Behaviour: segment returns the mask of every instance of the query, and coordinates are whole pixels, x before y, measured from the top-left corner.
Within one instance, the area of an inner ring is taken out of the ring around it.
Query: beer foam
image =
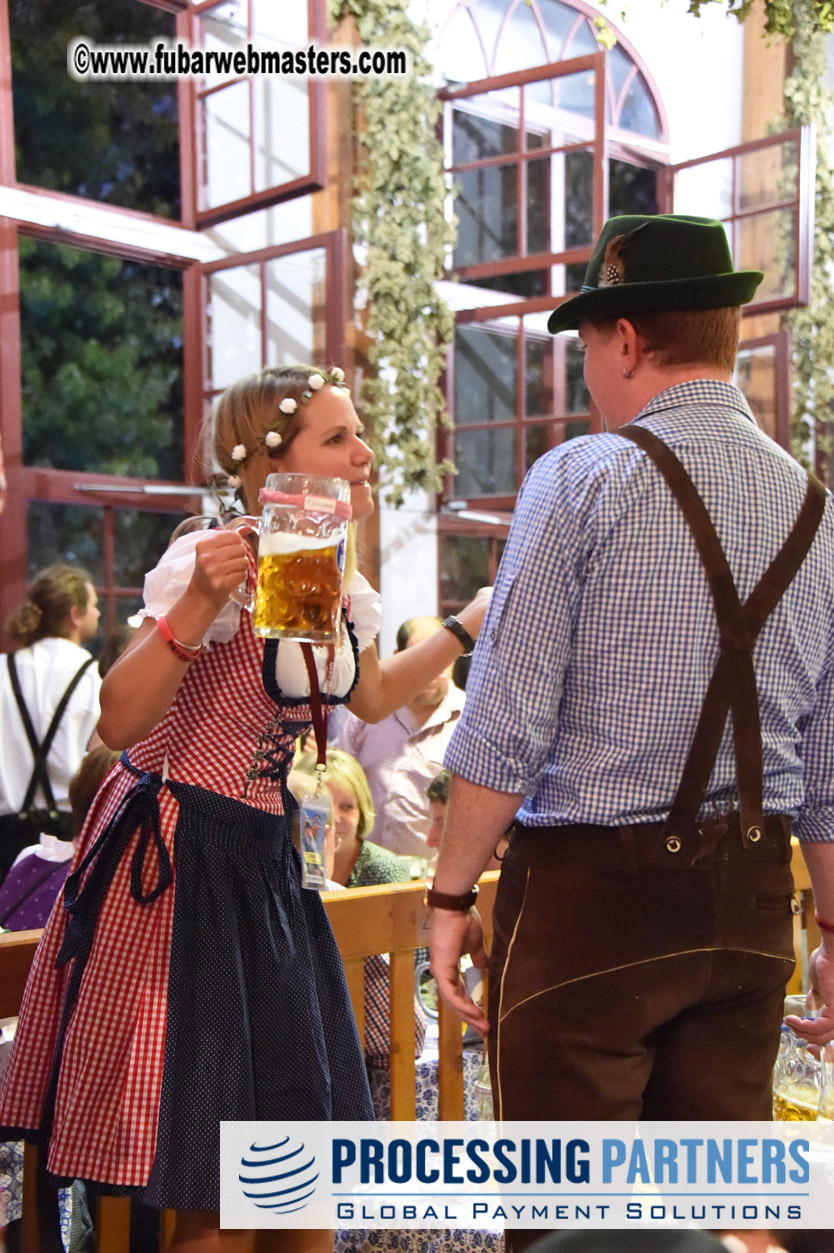
[[[326,549],[336,550],[342,538],[337,533],[327,538],[308,536],[287,532],[266,532],[260,536],[258,549],[259,557],[276,555],[302,551],[312,551]]]

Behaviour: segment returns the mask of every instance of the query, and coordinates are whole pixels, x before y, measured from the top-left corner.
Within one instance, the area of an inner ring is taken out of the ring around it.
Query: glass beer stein
[[[778,1056],[774,1071],[773,1118],[777,1121],[813,1121],[817,1119],[820,1100],[821,1067],[818,1059],[808,1051],[807,1043],[783,1022]],[[806,1009],[804,995],[790,995],[785,998],[785,1015],[808,1017],[813,1012]]]
[[[350,485],[346,480],[309,475],[280,473],[269,476],[259,498],[262,507],[258,546],[258,576],[252,612],[253,629],[259,636],[323,644],[336,643],[338,635],[348,524],[351,516]]]

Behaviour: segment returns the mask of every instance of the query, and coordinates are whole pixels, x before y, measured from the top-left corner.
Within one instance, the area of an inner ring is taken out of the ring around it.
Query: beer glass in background
[[[346,480],[312,475],[278,473],[269,476],[258,498],[262,506],[258,547],[258,577],[252,614],[253,629],[260,636],[324,644],[337,642],[348,526],[351,515],[350,485]]]

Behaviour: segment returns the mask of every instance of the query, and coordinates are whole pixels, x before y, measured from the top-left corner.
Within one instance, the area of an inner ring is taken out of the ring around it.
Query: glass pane
[[[226,0],[226,2],[211,9],[198,21],[202,37],[202,45],[205,49],[218,52],[235,51],[246,41],[248,29],[248,0]],[[228,78],[236,77],[231,70],[224,75],[216,74],[206,78],[206,83],[213,85]]]
[[[90,574],[95,584],[104,583],[103,540],[104,508],[53,504],[37,501],[29,501],[27,505],[27,539],[28,577],[32,578],[39,570],[51,564],[64,563],[81,566]]]
[[[145,573],[156,565],[169,544],[172,532],[183,519],[183,514],[170,512],[157,514],[136,510],[118,510],[114,510],[114,581],[119,587],[142,587]]]
[[[796,194],[797,164],[798,156],[796,142],[788,141],[782,144],[742,154],[738,157],[739,195],[741,210],[760,208],[778,201],[793,199]]]
[[[504,293],[521,298],[534,297],[547,294],[549,290],[548,286],[549,270],[529,270],[485,278],[467,278],[467,284],[496,292]]]
[[[33,466],[179,480],[183,477],[182,346],[182,279],[179,271],[19,237],[24,463]]]
[[[453,265],[457,267],[487,262],[518,255],[518,168],[514,165],[483,168],[461,172],[455,176],[458,193],[455,203],[455,209],[459,222]]]
[[[552,251],[551,233],[552,202],[551,193],[551,158],[528,160],[526,164],[527,189],[526,200],[527,224],[527,255]]]
[[[249,85],[245,80],[215,91],[202,100],[205,141],[202,167],[204,180],[201,190],[203,208],[210,208],[245,198],[251,194],[250,157],[251,130]]]
[[[261,75],[253,79],[253,95],[255,142],[254,161],[255,191],[261,191],[299,178],[310,171],[309,100],[309,82],[306,78],[276,77]]]
[[[525,341],[525,416],[541,416],[553,413],[553,341],[527,337]]]
[[[731,216],[733,209],[733,159],[724,157],[685,169],[676,172],[674,179],[674,213],[679,214],[690,214],[703,217],[705,205],[710,205],[710,215],[722,219]]]
[[[516,335],[469,325],[461,325],[456,328],[454,344],[454,420],[457,428],[472,423],[511,421],[516,417]]]
[[[584,283],[586,268],[586,263],[575,263],[564,267],[565,277],[565,293],[578,293]]]
[[[657,171],[611,158],[609,162],[609,216],[615,216],[625,214],[654,214],[658,212],[657,193]]]
[[[607,54],[607,67],[613,92],[614,99],[618,100],[626,79],[632,70],[634,64],[631,58],[620,45],[616,44]]]
[[[763,271],[764,279],[757,290],[754,298],[756,302],[796,294],[795,223],[796,214],[793,209],[772,211],[737,223],[738,246],[735,264],[737,269],[758,269]]]
[[[565,4],[560,0],[540,0],[540,6],[544,22],[551,40],[549,60],[556,61],[567,58],[564,48],[565,40],[576,22],[577,14],[575,9]]]
[[[326,255],[324,249],[313,249],[269,260],[265,265],[266,295],[266,363],[273,365],[321,361],[326,354]]]
[[[769,344],[754,348],[740,348],[737,360],[736,375],[737,386],[744,392],[759,423],[769,436],[775,440],[777,436],[777,419],[775,403],[776,389],[776,362],[774,345]]]
[[[565,50],[565,58],[571,58],[595,53],[600,50],[600,46],[589,22],[585,21],[580,23],[574,35]]]
[[[490,117],[478,116],[477,112],[456,108],[453,113],[453,164],[456,166],[516,152],[518,147],[518,130],[516,126]],[[473,97],[467,103],[477,110],[479,103],[481,108],[491,112],[490,96],[482,97]]]
[[[269,46],[276,47],[285,43],[299,47],[307,43],[310,32],[309,25],[308,7],[306,3],[275,4],[275,0],[250,0],[253,15],[252,22],[254,34]]]
[[[581,437],[590,434],[590,421],[577,421],[566,423],[563,428],[563,443],[570,439]]]
[[[495,430],[467,430],[455,432],[454,461],[458,471],[454,485],[455,496],[468,499],[486,495],[514,495],[518,487],[515,470],[516,448],[516,428],[499,428]]]
[[[436,66],[447,82],[463,83],[477,81],[490,75],[484,51],[475,29],[472,10],[457,8],[442,31]]]
[[[558,443],[558,428],[552,423],[525,427],[524,433],[525,443],[525,471],[530,469],[534,462]]]
[[[593,237],[593,157],[590,151],[579,150],[567,153],[564,158],[565,186],[564,202],[565,208],[564,248],[569,249],[590,245]]]
[[[494,73],[494,61],[497,51],[499,33],[503,20],[512,0],[478,0],[477,4],[473,6],[473,17],[478,29],[490,65],[489,74]]]
[[[208,340],[211,386],[215,389],[225,388],[242,376],[259,370],[262,366],[261,316],[262,298],[260,265],[236,267],[209,275],[207,308]]]
[[[9,7],[17,180],[174,219],[180,216],[177,83],[151,78],[141,81],[74,81],[67,73],[67,43],[82,34],[93,44],[144,45],[175,37],[174,15],[135,0],[110,0],[105,4],[80,4],[75,0],[11,0]]]
[[[633,80],[626,94],[616,125],[623,129],[657,140],[661,134],[658,117],[652,98],[642,74],[638,73]]]
[[[584,354],[578,339],[565,337],[563,341],[565,349],[564,367],[565,371],[565,414],[588,413],[590,406],[590,396],[584,380]]]
[[[441,600],[469,602],[480,587],[489,585],[489,538],[464,535],[442,535],[440,547],[440,562]]]
[[[547,63],[548,58],[543,31],[539,26],[532,6],[525,3],[519,3],[513,10],[508,20],[501,31],[497,45],[493,72],[497,74],[510,73]]]

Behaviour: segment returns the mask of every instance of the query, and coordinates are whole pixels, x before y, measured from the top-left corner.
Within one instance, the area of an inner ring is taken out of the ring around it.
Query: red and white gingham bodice
[[[280,782],[275,778],[260,777],[247,783],[246,774],[251,769],[263,735],[272,727],[274,733],[269,742],[277,747],[279,759],[283,752],[292,757],[294,734],[276,725],[278,717],[287,726],[310,723],[309,705],[277,706],[264,690],[261,673],[265,644],[253,633],[249,614],[243,611],[239,630],[228,643],[214,643],[190,666],[169,711],[145,739],[129,750],[130,761],[139,769],[212,790],[268,812],[283,813]]]

